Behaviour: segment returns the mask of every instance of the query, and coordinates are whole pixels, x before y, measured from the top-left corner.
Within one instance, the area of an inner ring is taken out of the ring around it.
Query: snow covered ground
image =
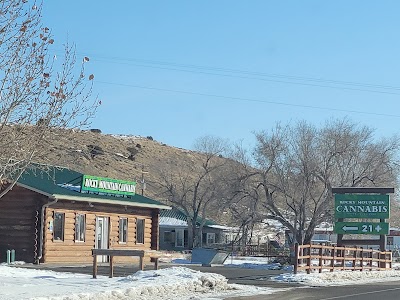
[[[271,262],[271,259],[260,257],[231,257],[231,256],[225,261],[224,266],[227,267],[242,268],[253,269],[276,270],[280,270],[293,271],[293,267],[292,265],[288,266],[282,265],[278,263]]]
[[[122,278],[109,278],[101,275],[96,279],[92,279],[90,275],[63,273],[58,273],[51,271],[0,265],[0,300],[21,300],[26,299],[49,300],[78,300],[133,299],[137,300],[186,299],[223,299],[229,296],[244,296],[258,294],[268,294],[278,291],[275,289],[229,284],[224,276],[218,274],[195,271],[185,267],[173,267],[159,270],[145,271],[139,271],[129,276]]]
[[[283,289],[266,288],[229,284],[224,276],[218,274],[198,272],[185,267],[172,266],[166,269],[147,271],[140,271],[123,278],[110,278],[98,275],[98,279],[92,279],[90,275],[62,273],[44,270],[37,270],[20,266],[14,266],[0,265],[0,300],[34,299],[41,300],[66,300],[113,299],[117,300],[124,299],[153,300],[170,299],[224,299],[235,296],[247,296],[259,294],[266,294],[265,299],[273,299],[273,295],[268,295]],[[400,271],[346,272],[302,274],[293,275],[290,266],[284,274],[274,277],[274,281],[298,283],[311,286],[341,285],[400,280]],[[278,264],[271,264],[266,259],[245,258],[247,259],[230,258],[225,263],[225,267],[236,267],[264,269],[276,269],[282,267]]]
[[[277,281],[286,282],[300,283],[309,286],[336,286],[345,285],[366,284],[374,282],[395,281],[400,281],[400,270],[393,270],[391,271],[340,271],[333,272],[313,273],[309,274],[301,273],[295,275],[291,273],[287,273],[277,276],[272,279]]]

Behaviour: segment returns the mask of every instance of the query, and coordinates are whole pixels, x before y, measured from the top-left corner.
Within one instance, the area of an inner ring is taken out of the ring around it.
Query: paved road
[[[400,281],[389,282],[361,285],[326,287],[318,287],[312,288],[301,287],[285,290],[287,291],[266,295],[259,295],[248,297],[235,297],[225,299],[227,300],[301,300],[376,300],[396,300],[400,299]]]

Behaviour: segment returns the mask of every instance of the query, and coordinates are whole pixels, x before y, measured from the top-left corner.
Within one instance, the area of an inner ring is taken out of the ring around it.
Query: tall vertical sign
[[[394,192],[394,188],[332,188],[332,192],[334,196],[335,221],[334,232],[338,234],[338,247],[346,244],[371,245],[379,245],[381,250],[385,250],[385,235],[389,233],[389,225],[386,221],[390,216],[390,199],[389,194]],[[370,239],[344,240],[342,236],[349,234],[379,235],[380,239]]]

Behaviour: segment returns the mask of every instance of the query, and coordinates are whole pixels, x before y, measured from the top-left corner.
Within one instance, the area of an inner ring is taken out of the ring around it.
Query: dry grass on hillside
[[[196,152],[169,146],[145,137],[133,136],[111,135],[88,131],[78,131],[67,135],[59,134],[57,138],[52,140],[52,142],[49,146],[50,152],[41,162],[55,165],[64,166],[82,173],[92,175],[127,180],[133,180],[138,182],[138,192],[141,192],[141,187],[142,170],[146,182],[156,182],[160,179],[160,170],[168,170],[172,173],[176,173],[185,165],[200,165],[201,161],[201,154]],[[158,193],[151,184],[147,184],[146,195],[153,196]]]

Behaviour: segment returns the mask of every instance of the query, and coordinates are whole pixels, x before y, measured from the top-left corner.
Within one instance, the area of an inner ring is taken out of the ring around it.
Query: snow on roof
[[[318,225],[315,229],[315,230],[320,231],[333,231],[333,224],[326,222],[322,222],[322,223]]]
[[[210,225],[207,227],[218,229],[224,230],[231,231],[237,230],[237,228],[231,227],[220,225]]]
[[[80,192],[81,190],[81,186],[69,184],[56,184],[59,186],[73,191]]]
[[[160,225],[162,225],[169,226],[178,224],[181,226],[187,226],[187,219],[188,219],[184,212],[180,211],[179,209],[173,208],[169,210],[162,209],[160,212]],[[212,225],[219,225],[214,222],[210,220],[198,217],[197,220],[197,225],[204,221],[204,225],[205,227],[209,227]],[[175,221],[171,219],[176,219],[176,221]],[[184,222],[186,223],[181,223]]]
[[[160,217],[159,222],[159,226],[188,226],[188,223],[185,221],[180,219],[169,217]]]
[[[333,232],[334,228],[332,227],[317,227],[313,230],[315,231],[322,232]]]

